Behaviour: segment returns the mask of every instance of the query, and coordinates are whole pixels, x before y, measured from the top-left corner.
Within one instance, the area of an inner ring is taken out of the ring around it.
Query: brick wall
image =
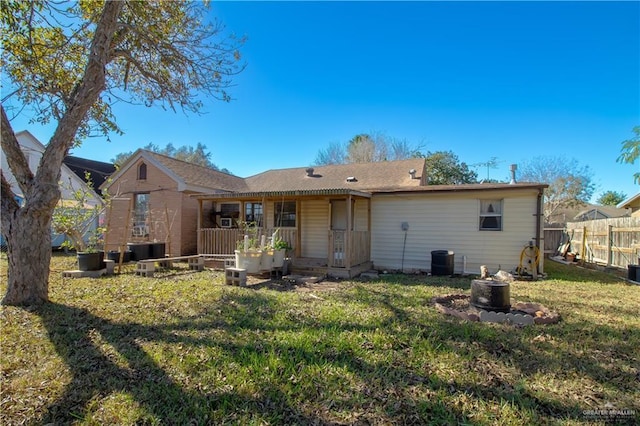
[[[184,255],[196,252],[197,201],[190,199],[187,195],[177,191],[177,183],[159,169],[147,162],[147,179],[138,181],[138,167],[145,159],[140,159],[128,169],[108,188],[110,195],[120,198],[128,198],[129,201],[114,201],[108,214],[107,221],[108,228],[106,235],[107,243],[106,250],[117,250],[118,246],[130,242],[154,241],[167,243],[167,254],[174,255]],[[149,223],[149,236],[135,238],[129,235],[125,237],[125,228],[127,221],[128,210],[131,209],[130,224],[133,216],[133,198],[136,193],[149,193],[150,218]]]

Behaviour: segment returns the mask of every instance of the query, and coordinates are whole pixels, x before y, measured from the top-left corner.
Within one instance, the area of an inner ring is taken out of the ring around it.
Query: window
[[[502,231],[502,200],[480,200],[479,230],[498,231]]]
[[[245,222],[255,222],[255,226],[261,227],[263,222],[263,208],[262,203],[245,203]]]
[[[218,205],[220,210],[217,214],[218,214],[220,218],[217,224],[224,228],[229,228],[234,227],[236,222],[240,217],[240,203],[222,203]]]
[[[147,166],[145,163],[141,163],[138,167],[138,175],[137,179],[140,180],[146,180],[147,178]]]
[[[286,202],[276,202],[274,208],[275,206],[274,222],[276,227],[296,227],[296,201],[288,201]]]
[[[134,195],[134,204],[133,221],[132,236],[137,237],[145,237],[149,235],[148,221],[149,213],[149,193],[139,193]]]
[[[239,217],[240,207],[238,203],[221,203],[220,206],[220,213],[221,217],[230,218],[237,218]]]

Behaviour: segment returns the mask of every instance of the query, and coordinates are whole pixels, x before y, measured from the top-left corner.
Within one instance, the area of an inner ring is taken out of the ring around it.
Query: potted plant
[[[287,241],[278,236],[278,230],[276,230],[273,235],[271,243],[271,248],[272,246],[274,252],[273,256],[273,260],[272,267],[281,268],[284,264],[284,260],[287,251],[291,249],[291,247]]]
[[[259,230],[255,222],[241,222],[240,224],[241,228],[245,231],[243,239],[238,241],[236,245],[235,255],[236,267],[246,269],[247,273],[257,274],[261,269],[262,253],[263,245],[258,237]]]
[[[79,270],[99,270],[104,268],[104,252],[100,251],[104,229],[98,225],[100,210],[99,206],[91,202],[96,198],[92,190],[93,185],[88,173],[84,176],[88,184],[86,188],[74,188],[70,182],[64,187],[69,190],[71,197],[67,199],[61,199],[54,211],[52,218],[52,229],[56,233],[65,235],[65,240],[61,246],[67,249],[76,250]]]

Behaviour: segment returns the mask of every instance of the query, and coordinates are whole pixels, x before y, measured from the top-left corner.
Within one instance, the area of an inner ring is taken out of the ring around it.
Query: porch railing
[[[351,241],[347,241],[347,231],[330,231],[330,256],[329,263],[332,267],[341,268],[361,264],[370,260],[370,235],[369,231],[351,231]]]
[[[220,228],[203,228],[198,231],[198,254],[233,254],[237,246],[237,242],[243,240],[244,234],[243,230],[235,228],[230,229]],[[296,230],[292,229],[280,228],[278,232],[278,237],[288,242],[291,247],[295,250],[296,236]],[[258,231],[258,237],[265,235],[267,239],[272,236],[277,228],[260,228]]]

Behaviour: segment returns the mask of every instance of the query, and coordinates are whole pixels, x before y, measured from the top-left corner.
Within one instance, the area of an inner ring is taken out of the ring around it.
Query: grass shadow
[[[83,309],[52,303],[41,306],[37,311],[57,352],[71,371],[72,379],[56,402],[50,405],[41,421],[45,424],[64,424],[84,420],[92,415],[91,408],[97,401],[107,397],[114,392],[124,393],[130,396],[142,411],[135,423],[150,424],[199,424],[212,422],[211,414],[221,405],[234,401],[239,406],[270,407],[273,415],[301,423],[312,424],[317,419],[309,418],[288,404],[285,396],[276,394],[277,403],[271,398],[262,398],[236,394],[227,391],[203,393],[186,390],[144,350],[143,343],[156,341],[173,342],[181,340],[176,335],[157,327],[131,323],[119,323],[98,317]],[[113,348],[113,352],[107,352],[96,342],[101,339]],[[215,342],[202,342],[207,345]]]

